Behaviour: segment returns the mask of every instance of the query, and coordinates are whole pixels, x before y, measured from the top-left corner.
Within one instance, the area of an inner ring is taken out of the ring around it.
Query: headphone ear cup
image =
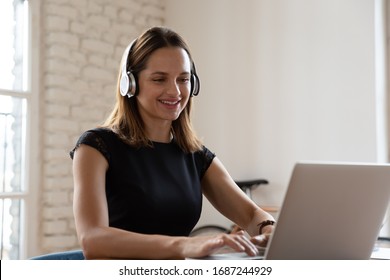
[[[191,97],[193,96],[197,96],[199,94],[200,88],[200,82],[198,76],[194,73],[192,73],[191,76]]]
[[[120,93],[122,96],[126,96],[128,92],[129,86],[129,79],[127,75],[123,73],[121,75],[119,87],[120,91]]]
[[[133,72],[126,70],[128,69],[127,65],[128,61],[129,58],[128,58],[133,46],[136,41],[136,39],[135,38],[128,46],[125,50],[122,57],[121,76],[119,83],[119,90],[121,95],[123,96],[127,96],[130,98],[135,95],[137,90],[135,76],[131,73]]]
[[[126,96],[126,94],[129,98],[135,95],[137,89],[136,88],[136,80],[134,76],[131,72],[127,72],[122,73],[119,86],[120,92],[122,96]]]

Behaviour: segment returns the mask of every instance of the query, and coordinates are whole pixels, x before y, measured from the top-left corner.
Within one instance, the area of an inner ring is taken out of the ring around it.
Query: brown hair
[[[139,112],[136,97],[127,98],[121,95],[119,89],[119,84],[122,68],[119,72],[116,93],[116,103],[114,108],[110,115],[104,123],[103,126],[111,129],[126,143],[133,146],[138,147],[152,146],[152,143],[146,136],[144,124]],[[154,27],[149,29],[139,36],[133,44],[127,60],[127,65],[131,65],[131,71],[135,77],[144,69],[151,54],[158,49],[165,47],[180,47],[186,51],[191,62],[191,71],[195,72],[194,64],[188,46],[180,35],[170,29],[163,27]],[[176,142],[183,151],[188,152],[194,152],[202,148],[202,143],[197,137],[192,127],[190,118],[192,103],[192,98],[190,98],[186,106],[178,118],[172,122],[172,132]]]

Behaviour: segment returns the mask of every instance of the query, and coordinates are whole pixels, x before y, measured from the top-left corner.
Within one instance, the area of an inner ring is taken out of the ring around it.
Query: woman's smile
[[[158,101],[165,105],[167,106],[165,107],[172,108],[176,108],[180,103],[181,99],[175,100],[170,100],[162,99]]]

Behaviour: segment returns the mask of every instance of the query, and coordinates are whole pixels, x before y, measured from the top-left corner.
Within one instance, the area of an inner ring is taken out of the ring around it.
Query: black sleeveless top
[[[72,159],[75,151],[79,145],[86,144],[98,150],[106,159],[109,165],[106,175],[106,193],[109,215],[109,226],[135,232],[149,234],[159,234],[175,236],[188,236],[200,217],[202,202],[201,179],[210,165],[215,155],[205,147],[200,151],[193,153],[186,153],[181,150],[174,140],[170,143],[161,143],[153,142],[153,147],[135,148],[123,142],[113,131],[103,128],[97,128],[86,132],[80,136],[75,148],[69,153]]]

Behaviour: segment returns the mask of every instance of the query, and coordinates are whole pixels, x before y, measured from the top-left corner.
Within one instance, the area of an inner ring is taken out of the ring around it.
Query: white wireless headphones
[[[136,40],[135,38],[128,46],[125,50],[122,59],[121,76],[119,85],[119,89],[122,96],[126,96],[129,98],[133,97],[137,91],[137,86],[136,79],[134,75],[131,71],[131,67],[128,67],[128,61],[129,55],[134,44]],[[191,83],[191,92],[190,96],[198,96],[200,89],[200,81],[196,73],[195,65],[193,63],[190,81]]]
[[[131,72],[127,70],[128,57],[130,53],[131,49],[133,45],[136,40],[133,40],[128,46],[125,50],[122,59],[121,75],[119,87],[120,92],[122,96],[126,96],[126,95],[130,98],[135,95],[136,91],[136,80],[134,76]]]

